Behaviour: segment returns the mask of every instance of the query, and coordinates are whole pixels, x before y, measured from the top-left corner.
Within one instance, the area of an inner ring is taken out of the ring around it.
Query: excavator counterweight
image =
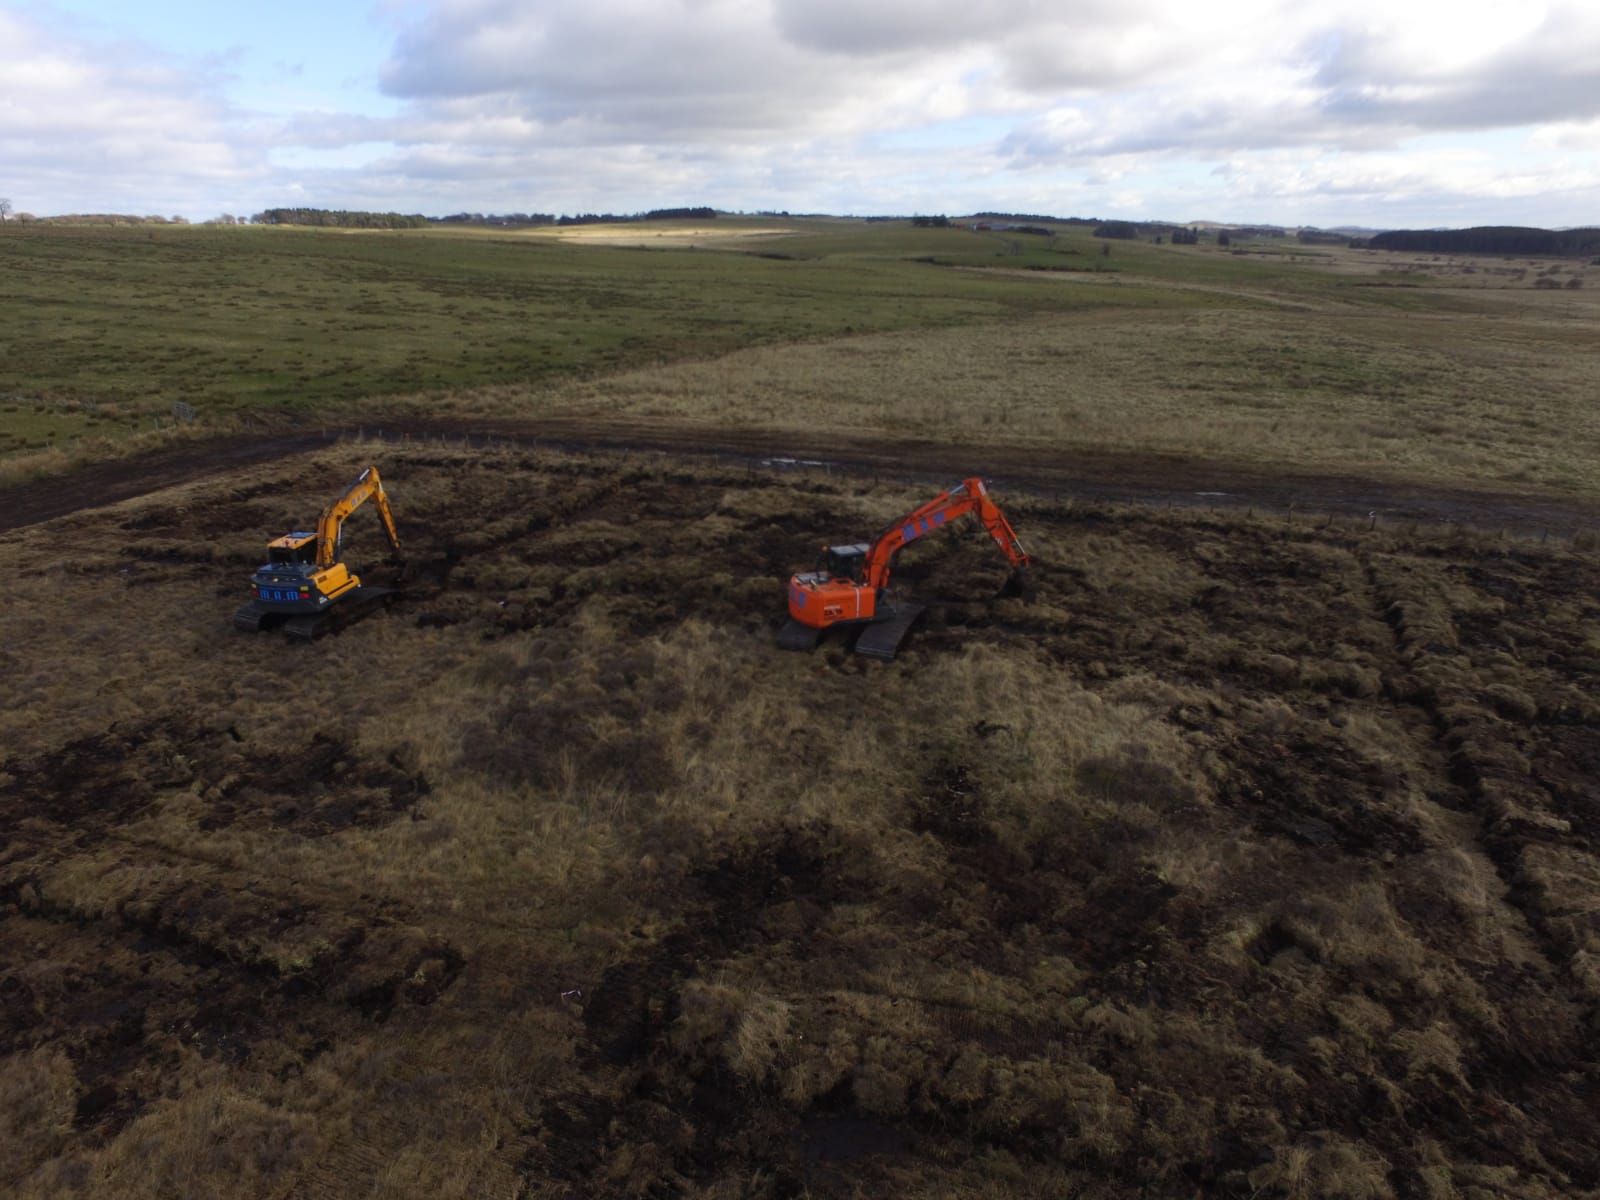
[[[864,627],[854,646],[856,653],[885,660],[893,659],[903,637],[923,610],[923,606],[891,601],[886,592],[896,556],[905,545],[968,513],[974,514],[1013,566],[1010,584],[1019,584],[1031,561],[1005,516],[989,496],[982,480],[974,476],[887,527],[873,542],[825,546],[815,570],[793,574],[788,587],[789,619],[778,635],[780,648],[809,651],[825,631],[836,626]]]
[[[378,512],[393,555],[399,556],[400,543],[389,502],[376,468],[368,466],[339,499],[324,509],[314,531],[294,531],[267,543],[268,560],[251,577],[251,600],[234,612],[234,628],[245,633],[280,627],[287,635],[311,640],[390,602],[396,594],[389,588],[362,587],[361,580],[340,559],[343,524],[353,511],[371,499]]]

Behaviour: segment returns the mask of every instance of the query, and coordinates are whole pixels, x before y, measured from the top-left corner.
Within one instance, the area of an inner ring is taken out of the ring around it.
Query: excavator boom
[[[1030,561],[1006,518],[988,495],[986,486],[980,478],[973,477],[917,509],[882,532],[867,553],[865,583],[880,588],[887,586],[895,557],[906,544],[969,512],[975,514],[1016,570],[1025,570]]]
[[[340,498],[323,510],[318,523],[316,563],[321,567],[329,567],[338,561],[343,523],[353,511],[369,499],[374,501],[393,552],[398,556],[400,544],[389,502],[376,467],[367,467]]]

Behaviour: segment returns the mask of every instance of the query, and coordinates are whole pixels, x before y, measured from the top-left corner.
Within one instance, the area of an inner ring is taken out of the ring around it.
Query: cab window
[[[273,564],[301,564],[313,562],[315,542],[309,541],[298,547],[269,547],[269,562]]]

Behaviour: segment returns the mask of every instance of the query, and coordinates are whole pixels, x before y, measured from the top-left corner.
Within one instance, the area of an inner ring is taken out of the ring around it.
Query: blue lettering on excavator
[[[909,542],[943,524],[947,519],[947,514],[943,512],[936,512],[929,517],[920,519],[902,527],[902,537],[904,542]]]

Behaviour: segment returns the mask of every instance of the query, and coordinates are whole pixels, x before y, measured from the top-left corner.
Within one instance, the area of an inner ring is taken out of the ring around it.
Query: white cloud
[[[1368,145],[1432,129],[1496,128],[1600,114],[1600,21],[1572,4],[1500,14],[1488,0],[1405,8],[1363,0],[1336,6],[1254,0],[1224,12],[1168,0],[1084,3],[1065,10],[1042,0],[994,0],[988,5],[941,0],[773,0],[772,9],[735,0],[601,0],[561,7],[531,0],[443,0],[399,38],[382,77],[390,92],[425,107],[444,100],[510,105],[554,137],[564,125],[596,140],[663,144],[687,139],[801,137],[897,128],[975,114],[1033,110],[1006,148],[1025,157],[1195,149],[1313,143]],[[1097,100],[1101,118],[1094,135],[1062,140],[1050,132],[1050,112],[1085,98]]]
[[[202,211],[232,194],[264,208],[299,190],[306,203],[422,210],[626,211],[675,203],[843,212],[1012,210],[1110,215],[1116,210],[1245,218],[1322,219],[1344,204],[1369,224],[1413,208],[1428,225],[1478,205],[1527,220],[1569,224],[1595,219],[1594,159],[1600,136],[1600,5],[1558,0],[1503,11],[1500,0],[1236,0],[1224,10],[1175,0],[397,0],[378,0],[391,34],[387,46],[371,42],[347,76],[377,82],[387,96],[255,90],[251,108],[237,102],[232,66],[256,16],[217,34],[216,50],[184,58],[156,47],[87,35],[0,2],[0,158],[21,183],[0,180],[21,208],[29,178],[64,207],[173,205],[179,197]],[[1457,148],[1516,138],[1517,162],[1461,159]]]
[[[89,44],[48,25],[0,9],[0,163],[5,163],[5,185],[19,210],[33,207],[31,179],[47,181],[56,197],[55,207],[81,211],[168,211],[202,195],[249,181],[261,165],[260,153],[231,121],[214,83],[205,72],[170,62],[151,47],[128,42]]]
[[[1531,140],[1539,147],[1559,152],[1572,152],[1583,153],[1600,152],[1600,118],[1584,122],[1563,122],[1545,126],[1536,131]]]

